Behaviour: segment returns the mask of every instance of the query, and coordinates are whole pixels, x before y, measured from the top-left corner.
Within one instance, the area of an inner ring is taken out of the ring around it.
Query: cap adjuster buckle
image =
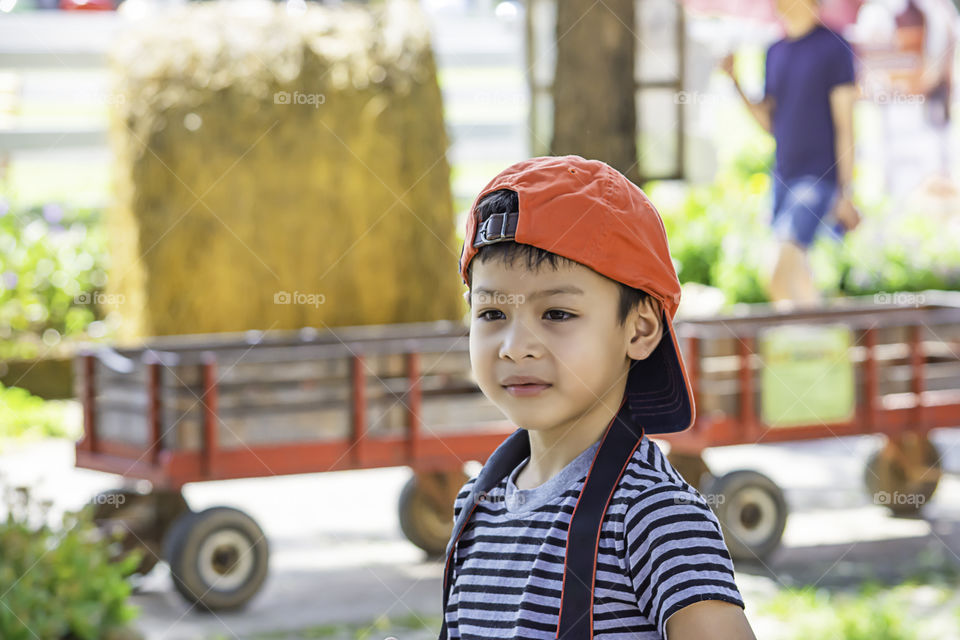
[[[519,212],[510,212],[508,213],[498,213],[492,214],[480,224],[476,234],[476,238],[473,243],[473,247],[480,247],[512,239],[515,237],[515,233],[509,233],[508,228],[508,223],[511,217],[515,219],[519,216]],[[500,218],[500,227],[499,231],[495,231],[491,234],[489,229],[493,226],[494,220],[498,215]]]

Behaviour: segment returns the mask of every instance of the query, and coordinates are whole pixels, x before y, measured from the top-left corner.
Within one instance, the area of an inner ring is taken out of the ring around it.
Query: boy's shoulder
[[[712,514],[703,496],[690,484],[681,475],[670,463],[657,444],[644,435],[642,441],[626,466],[616,489],[611,497],[610,506],[625,505],[629,514],[640,512],[648,515],[653,512],[668,511],[692,511]]]

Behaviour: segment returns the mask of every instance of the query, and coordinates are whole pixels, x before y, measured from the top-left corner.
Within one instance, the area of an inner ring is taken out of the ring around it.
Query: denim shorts
[[[846,232],[845,227],[836,218],[832,211],[837,193],[836,183],[828,179],[820,179],[811,175],[783,180],[772,176],[773,190],[773,212],[770,220],[775,236],[780,240],[789,240],[805,249],[811,246],[821,228],[834,240],[840,240]]]

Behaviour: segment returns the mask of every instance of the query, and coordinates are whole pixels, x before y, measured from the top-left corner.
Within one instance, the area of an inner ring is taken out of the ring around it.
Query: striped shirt
[[[666,637],[665,626],[669,616],[687,605],[703,600],[719,600],[745,606],[734,581],[733,568],[717,519],[700,494],[674,470],[656,444],[644,435],[614,492],[602,522],[594,588],[594,638],[605,640],[659,640]],[[445,617],[451,640],[554,639],[559,618],[566,540],[570,520],[599,444],[599,439],[547,482],[533,489],[519,490],[514,482],[529,456],[484,497],[465,526],[453,558],[453,577]],[[462,487],[454,505],[455,521],[469,497],[475,476]]]

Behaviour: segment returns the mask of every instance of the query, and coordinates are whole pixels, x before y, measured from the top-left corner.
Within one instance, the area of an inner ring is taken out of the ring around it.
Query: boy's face
[[[499,260],[474,261],[472,271],[471,314],[470,354],[473,371],[481,390],[515,424],[530,431],[571,427],[592,411],[616,410],[622,400],[630,358],[644,358],[660,342],[659,303],[651,297],[634,310],[622,327],[618,322],[619,284],[579,264],[561,265],[555,270],[546,264],[531,272],[521,258],[512,267]],[[509,385],[511,376],[530,376],[543,384]]]

